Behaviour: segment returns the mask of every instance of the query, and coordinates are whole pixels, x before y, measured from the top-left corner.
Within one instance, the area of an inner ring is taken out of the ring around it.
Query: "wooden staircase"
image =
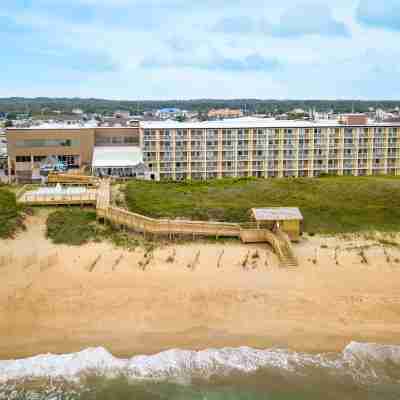
[[[299,266],[298,261],[296,257],[292,254],[287,253],[285,252],[281,258],[280,256],[280,266],[287,269],[293,269]]]
[[[278,254],[279,254],[280,262],[281,267],[288,269],[292,269],[297,268],[299,264],[297,259],[293,251],[290,240],[287,234],[280,230],[275,231],[275,235],[279,241],[280,250]]]
[[[281,267],[292,269],[299,265],[296,257],[293,251],[290,240],[287,234],[279,230],[274,232],[268,229],[262,229],[250,224],[242,224],[240,232],[240,237],[243,243],[269,243],[278,257],[280,262]]]

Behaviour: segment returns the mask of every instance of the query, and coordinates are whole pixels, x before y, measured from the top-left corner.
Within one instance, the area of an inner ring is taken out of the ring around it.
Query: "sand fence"
[[[33,252],[27,255],[16,255],[11,252],[7,252],[9,253],[0,256],[0,268],[3,267],[18,266],[24,270],[28,270],[38,265],[41,272],[43,272],[49,269],[58,265],[59,261],[59,256],[57,252],[41,257],[39,257],[37,252]]]

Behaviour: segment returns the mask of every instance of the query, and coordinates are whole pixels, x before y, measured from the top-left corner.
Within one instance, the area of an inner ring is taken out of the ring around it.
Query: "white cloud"
[[[293,8],[293,1],[242,0],[193,2],[186,0],[69,0],[60,0],[56,3],[95,8],[94,13],[89,12],[75,19],[57,12],[57,6],[40,8],[40,4],[54,4],[54,0],[37,0],[34,7],[17,10],[0,6],[0,15],[5,15],[32,32],[30,43],[23,37],[16,45],[22,51],[27,48],[50,55],[59,55],[60,64],[48,64],[48,69],[38,78],[26,67],[23,81],[11,68],[4,72],[3,96],[14,95],[90,96],[116,98],[147,98],[242,97],[283,98],[396,97],[397,84],[392,82],[397,71],[393,66],[399,56],[393,51],[398,39],[397,33],[360,26],[355,18],[358,0],[335,0],[328,9],[324,0],[313,1],[318,18],[314,20],[306,15],[300,17],[305,8]],[[231,19],[231,31],[239,31],[234,36],[215,32],[209,34],[209,28],[222,18]],[[144,60],[153,60],[159,68],[140,68]],[[115,67],[107,69],[92,67],[89,60]],[[339,25],[344,23],[352,33],[351,38],[344,36]],[[339,29],[339,35],[327,36],[331,29]],[[29,67],[31,54],[26,54],[26,65]],[[369,48],[380,48],[380,53],[372,53]],[[79,62],[85,63],[88,68],[81,70]],[[16,68],[20,74],[25,65]],[[260,25],[253,25],[251,21],[260,21]],[[235,19],[242,24],[235,27]],[[257,34],[262,28],[265,34]],[[257,29],[250,35],[253,26]]]

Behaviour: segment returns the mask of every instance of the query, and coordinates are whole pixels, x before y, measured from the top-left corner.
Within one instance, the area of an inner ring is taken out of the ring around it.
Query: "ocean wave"
[[[316,355],[292,352],[280,349],[259,350],[247,347],[215,349],[209,349],[201,351],[192,351],[175,349],[162,352],[158,354],[149,356],[137,356],[127,359],[123,359],[115,357],[105,349],[101,347],[88,349],[75,353],[60,355],[48,354],[17,360],[0,361],[0,381],[4,382],[14,380],[30,378],[60,378],[68,380],[78,380],[82,374],[93,372],[110,376],[122,374],[130,378],[145,379],[163,379],[208,378],[215,375],[221,375],[233,373],[251,373],[263,368],[297,374],[304,374],[311,368],[323,369],[331,373],[350,375],[359,381],[366,381],[387,379],[395,383],[400,383],[400,346],[392,346],[352,342],[339,354],[320,354]]]

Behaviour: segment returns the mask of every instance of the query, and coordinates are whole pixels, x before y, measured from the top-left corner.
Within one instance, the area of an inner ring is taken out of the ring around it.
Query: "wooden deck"
[[[101,181],[97,190],[97,196],[96,209],[99,210],[106,210],[108,209],[110,205],[111,191],[110,180],[106,179],[105,179]]]
[[[93,189],[89,189],[88,191],[82,194],[60,194],[44,195],[36,194],[29,192],[24,193],[18,198],[18,202],[27,205],[35,206],[36,205],[40,206],[41,205],[45,206],[48,205],[95,205],[97,201],[97,190]]]

